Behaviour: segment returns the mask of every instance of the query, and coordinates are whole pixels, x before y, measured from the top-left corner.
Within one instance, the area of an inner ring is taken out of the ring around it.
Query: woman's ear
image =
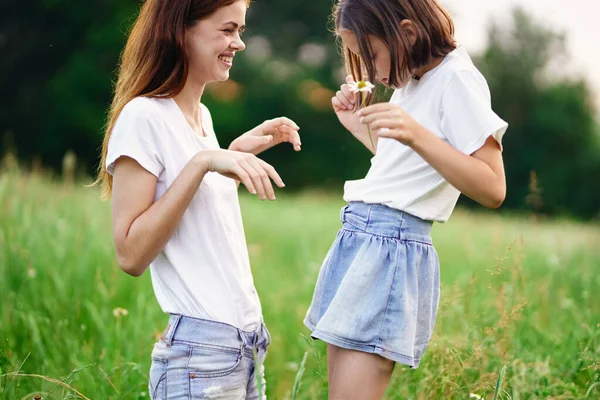
[[[415,46],[417,39],[417,30],[415,26],[411,20],[405,19],[401,21],[400,26],[405,32],[407,36],[409,39],[411,46]]]

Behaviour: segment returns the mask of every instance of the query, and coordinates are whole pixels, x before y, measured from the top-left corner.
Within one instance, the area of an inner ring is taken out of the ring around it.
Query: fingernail
[[[364,115],[363,114],[362,110],[359,110],[357,114],[360,116]]]

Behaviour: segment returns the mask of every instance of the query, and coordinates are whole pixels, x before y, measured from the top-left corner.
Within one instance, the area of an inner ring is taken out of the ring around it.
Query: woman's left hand
[[[256,155],[283,142],[287,142],[291,143],[296,151],[301,151],[301,141],[298,133],[299,127],[291,120],[285,117],[280,117],[274,119],[268,120],[234,140],[229,147],[229,150],[251,153]]]
[[[418,123],[407,113],[400,107],[394,104],[388,103],[379,103],[361,109],[358,113],[361,118],[360,122],[364,124],[368,124],[372,132],[380,137],[393,138],[408,146],[412,146],[418,131],[422,126]]]

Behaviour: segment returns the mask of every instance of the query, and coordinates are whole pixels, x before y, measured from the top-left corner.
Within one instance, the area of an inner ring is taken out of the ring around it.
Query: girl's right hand
[[[351,91],[349,85],[354,83],[352,76],[346,77],[346,84],[342,85],[340,89],[332,99],[332,104],[338,118],[344,127],[370,151],[374,154],[376,153],[377,137],[369,135],[368,126],[361,123],[359,114],[355,111],[355,105],[358,100],[358,94]]]
[[[196,155],[202,168],[207,172],[215,172],[243,183],[251,194],[256,194],[264,201],[267,197],[271,200],[275,200],[275,196],[271,181],[275,182],[278,187],[283,187],[285,186],[280,176],[272,166],[250,153],[245,153],[234,151],[220,149],[218,150],[209,150],[200,152]]]
[[[364,129],[366,132],[366,127],[360,123],[360,118],[355,111],[355,106],[358,99],[358,94],[351,92],[349,85],[354,82],[352,76],[346,76],[346,84],[343,84],[332,99],[332,106],[339,120],[345,128],[358,138]]]

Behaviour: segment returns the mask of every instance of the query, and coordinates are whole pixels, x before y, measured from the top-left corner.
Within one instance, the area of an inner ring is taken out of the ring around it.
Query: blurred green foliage
[[[0,73],[4,94],[0,108],[0,154],[13,151],[23,163],[37,162],[57,170],[66,151],[73,150],[77,155],[79,165],[90,175],[96,170],[103,126],[119,55],[140,2],[130,0],[91,0],[82,3],[63,0],[44,0],[33,5],[10,0],[0,5]],[[319,187],[340,187],[344,180],[363,177],[369,166],[369,153],[341,127],[330,107],[330,99],[345,75],[329,18],[332,2],[300,2],[289,0],[256,0],[248,11],[245,39],[248,48],[237,59],[229,82],[209,85],[203,100],[211,110],[221,145],[226,146],[237,136],[266,119],[284,115],[294,120],[301,128],[303,151],[295,155],[291,146],[281,146],[264,154],[265,160],[274,164],[290,188]],[[564,58],[564,38],[534,21],[521,10],[514,12],[514,26],[490,26],[488,48],[475,60],[489,82],[495,111],[511,125],[504,142],[508,189],[505,208],[530,209],[543,213],[559,213],[588,218],[599,216],[600,137],[588,86],[583,79],[544,80],[548,65]]]

